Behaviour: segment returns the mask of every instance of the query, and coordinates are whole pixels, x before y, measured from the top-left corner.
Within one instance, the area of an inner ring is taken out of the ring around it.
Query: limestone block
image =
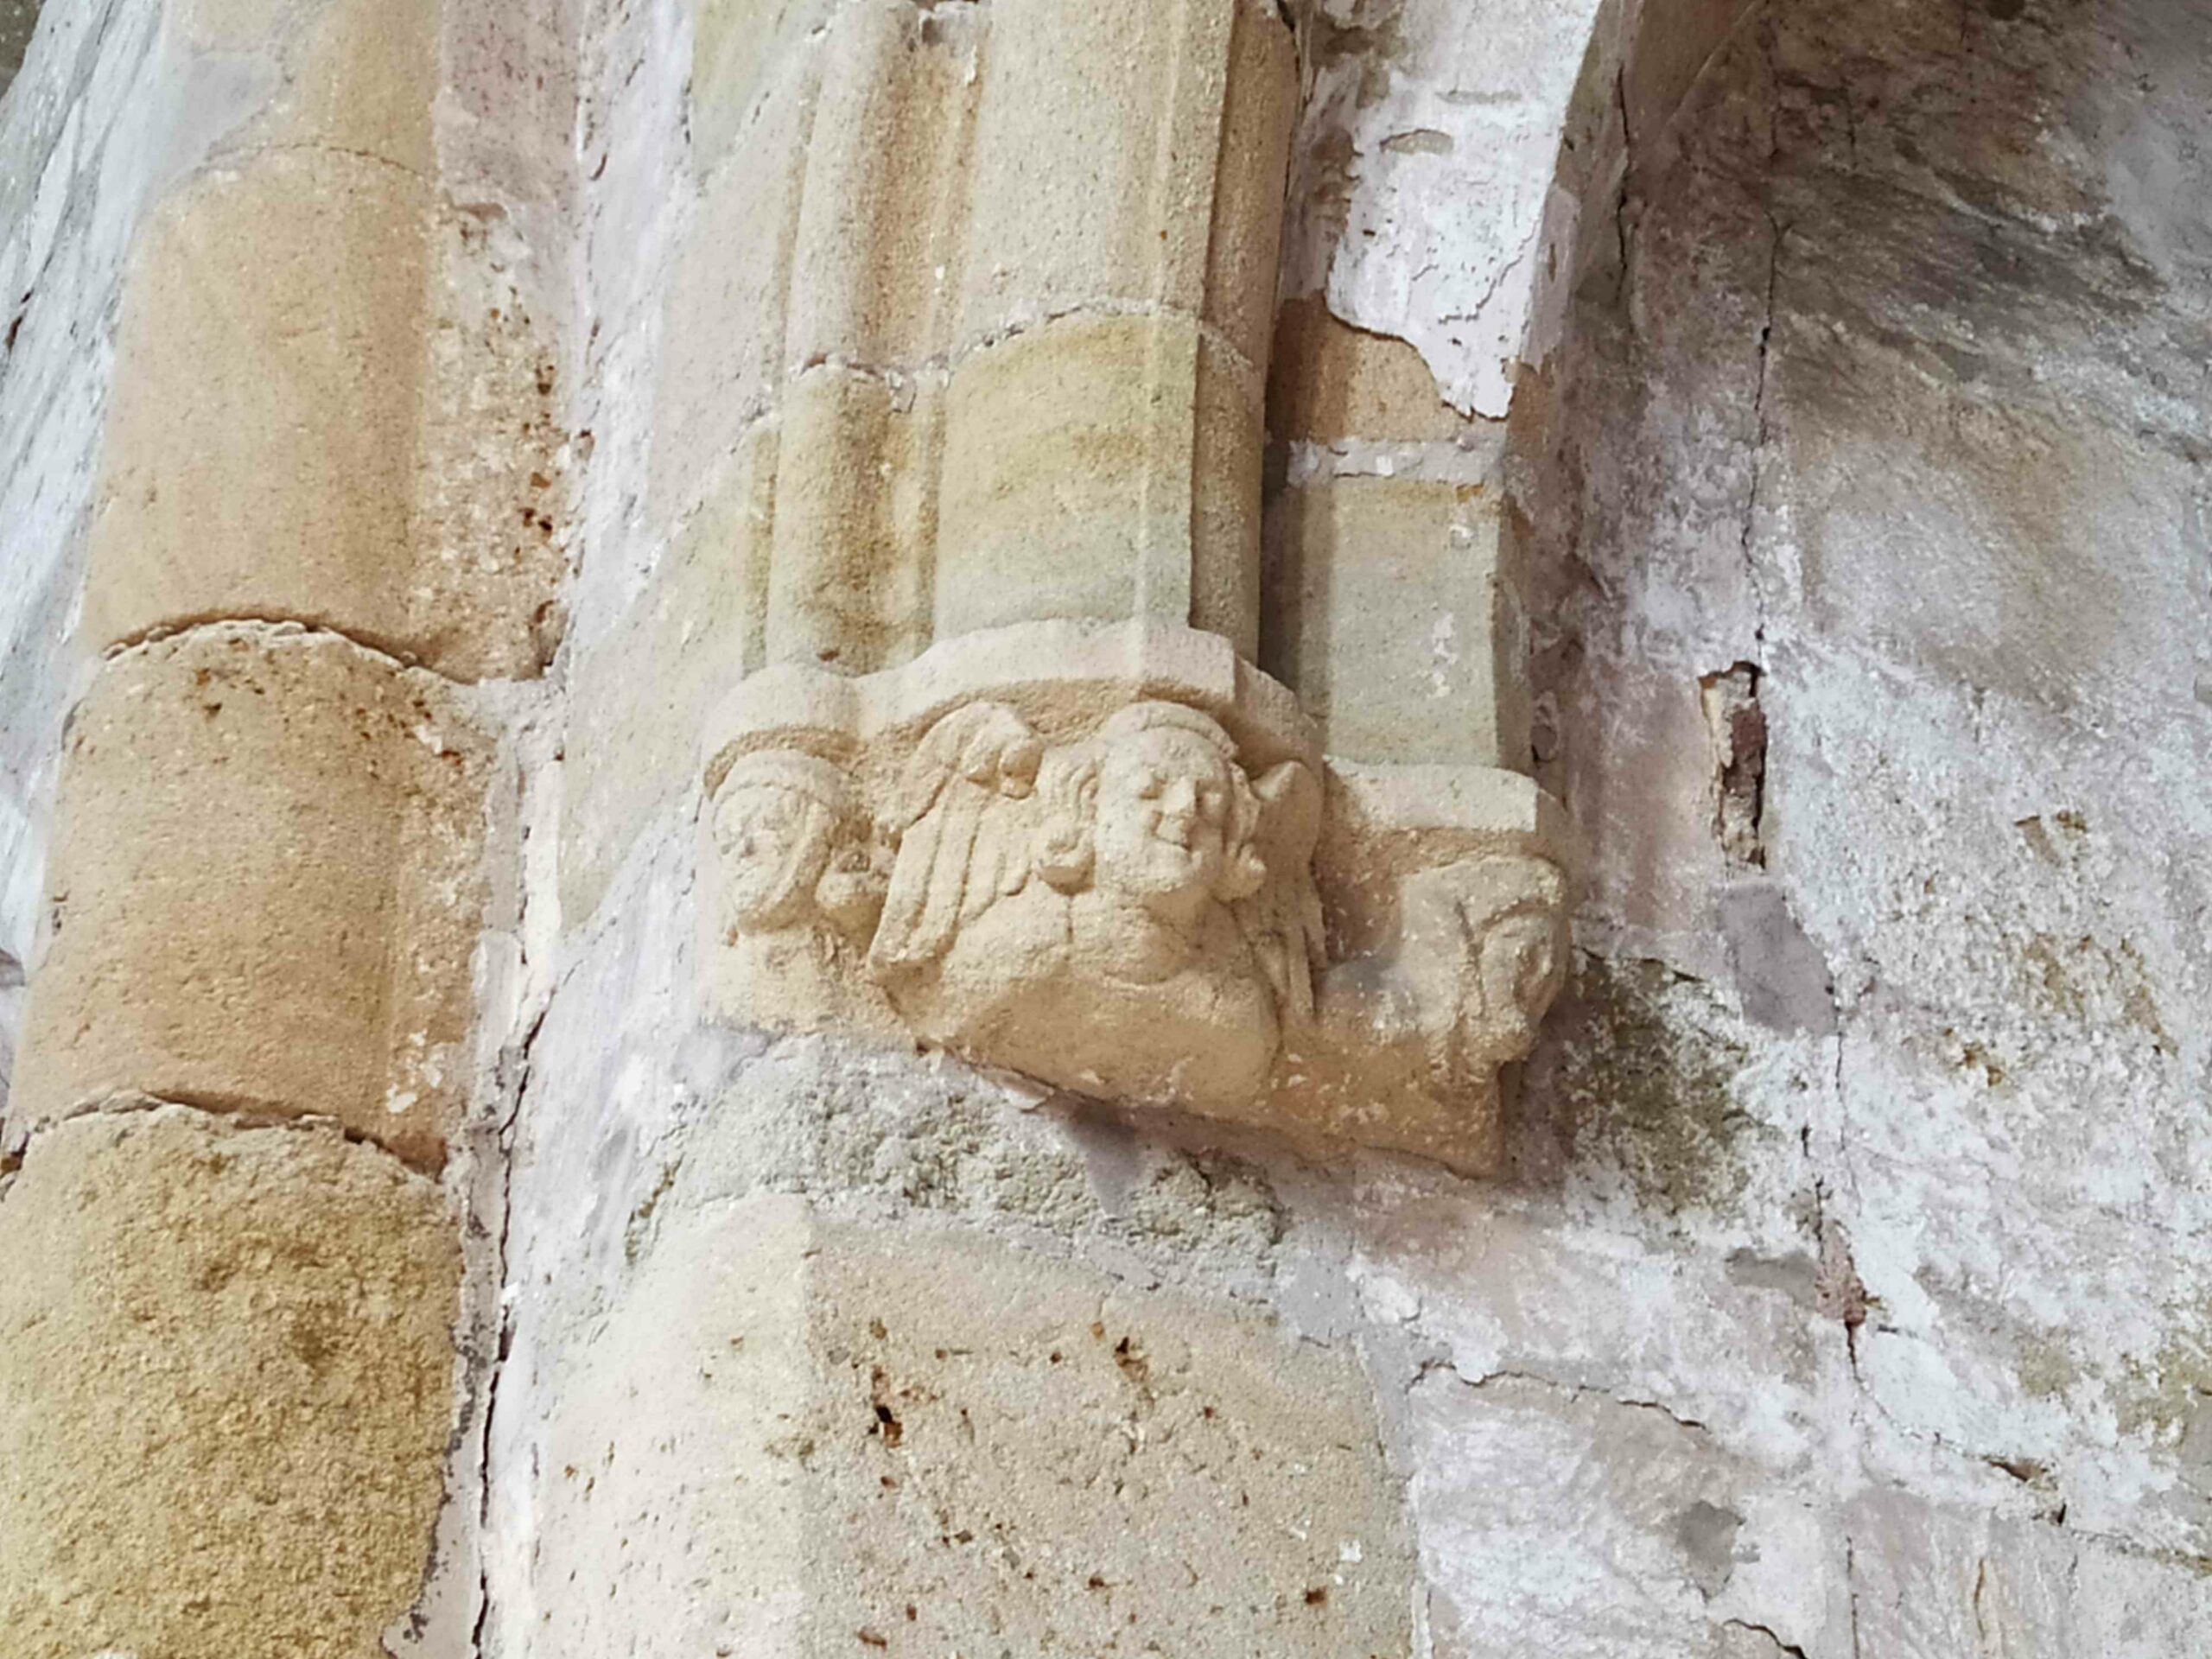
[[[321,0],[296,22],[254,5],[212,4],[198,0],[186,22],[187,29],[219,51],[249,51],[281,44],[284,67],[283,86],[264,114],[237,133],[226,148],[319,145],[379,160],[427,179],[438,173],[431,116],[441,83],[439,53],[442,0]]]
[[[845,672],[864,672],[904,662],[927,642],[936,493],[935,451],[942,424],[942,399],[929,385],[893,386],[880,377],[823,363],[791,383],[783,408],[766,626],[768,659],[834,664]]]
[[[1903,1490],[1876,1486],[1854,1499],[1847,1509],[1866,1650],[1920,1654],[1970,1651],[2110,1655],[2114,1659],[2155,1659],[2198,1645],[2212,1616],[2212,1589],[2196,1558],[2137,1553],[2107,1540],[2040,1521],[1959,1504],[1934,1503]]]
[[[1262,1316],[1173,1292],[1135,1290],[1093,1270],[957,1233],[886,1235],[811,1214],[797,1200],[771,1199],[671,1221],[555,1412],[534,1591],[542,1621],[532,1650],[550,1656],[728,1651],[785,1655],[1122,1654],[1133,1640],[1192,1656],[1402,1654],[1411,1649],[1412,1564],[1399,1487],[1385,1466],[1368,1382],[1348,1354],[1290,1338]]]
[[[681,798],[693,785],[689,766],[698,724],[726,690],[732,665],[763,666],[769,578],[767,556],[779,446],[774,425],[762,422],[747,432],[724,474],[680,531],[642,592],[613,626],[574,651],[563,752],[560,876],[561,912],[571,926],[590,918],[632,842],[654,815]]]
[[[199,178],[168,198],[140,237],[126,289],[92,543],[85,628],[95,643],[129,641],[153,629],[228,615],[323,625],[459,677],[534,672],[545,645],[537,633],[561,568],[540,496],[515,507],[514,489],[552,445],[539,402],[550,385],[527,335],[464,275],[470,232],[417,177],[357,156],[315,149],[270,151]],[[497,502],[474,513],[417,487],[448,459],[472,459],[470,500]]]
[[[1268,0],[1241,0],[1235,7],[1227,54],[1218,152],[1211,196],[1202,315],[1249,363],[1264,367],[1274,328],[1290,149],[1300,106],[1298,52],[1284,12]],[[1179,141],[1168,151],[1171,167],[1185,164]],[[1200,31],[1186,24],[1189,44],[1197,46]],[[1179,86],[1178,101],[1192,95]]]
[[[979,18],[968,11],[918,10],[906,0],[861,0],[836,15],[823,45],[823,79],[812,130],[795,250],[787,363],[793,371],[823,362],[852,363],[879,370],[912,367],[948,350],[968,190],[968,164],[978,86]]]
[[[1286,300],[1279,309],[1268,364],[1268,429],[1273,439],[1326,442],[1346,440],[1450,441],[1460,433],[1462,423],[1440,392],[1420,352],[1403,340],[1356,328],[1337,319],[1319,296]]]
[[[771,408],[779,384],[794,245],[815,103],[816,79],[809,61],[778,63],[748,129],[742,157],[709,179],[673,257],[661,317],[660,375],[653,404],[649,516],[657,526],[670,525],[696,500],[734,452],[746,427]]]
[[[248,1114],[327,1115],[417,1165],[438,1162],[469,1089],[473,955],[486,901],[480,861],[490,746],[442,680],[394,664],[335,637],[257,625],[222,623],[137,647],[109,661],[73,720],[48,879],[54,933],[35,975],[12,1109],[21,1122],[49,1121],[110,1095],[133,1091]]]
[[[1520,766],[1529,756],[1524,622],[1512,565],[1514,542],[1499,493],[1478,486],[1421,480],[1364,477],[1322,480],[1284,488],[1269,512],[1261,664],[1294,686],[1325,732],[1331,753],[1362,761]]]
[[[1728,1452],[1702,1425],[1675,1418],[1663,1407],[1530,1377],[1496,1375],[1471,1385],[1446,1366],[1427,1371],[1408,1393],[1407,1436],[1421,1468],[1418,1518],[1432,1588],[1428,1605],[1437,1659],[1485,1659],[1497,1653],[1677,1655],[1707,1659],[1772,1659],[1784,1652],[1835,1655],[1851,1652],[1847,1544],[1840,1527],[1817,1522],[1761,1468]],[[1866,1653],[1922,1650],[1868,1645]]]
[[[382,1154],[324,1128],[237,1128],[181,1108],[79,1118],[40,1134],[0,1205],[0,1257],[35,1267],[0,1283],[0,1430],[11,1452],[0,1465],[0,1628],[14,1659],[134,1653],[170,1659],[381,1659],[381,1634],[415,1603],[426,1570],[451,1421],[460,1262],[458,1234],[435,1187]]]
[[[695,169],[701,174],[713,172],[729,156],[733,142],[758,113],[779,69],[832,10],[831,0],[693,0],[690,124]],[[739,170],[758,164],[759,157],[748,143],[745,153],[734,160]]]
[[[1185,318],[1113,315],[1068,317],[973,354],[955,370],[948,398],[937,561],[936,629],[938,638],[1025,620],[1058,617],[1118,620],[1135,616],[1216,631],[1252,656],[1256,636],[1261,389],[1254,377]]]
[[[1525,776],[1488,767],[1335,766],[1325,777],[1310,727],[1286,688],[1250,669],[1219,636],[1188,629],[1058,622],[1017,625],[945,639],[901,667],[854,677],[791,663],[745,678],[715,712],[704,745],[698,956],[704,1006],[721,1018],[785,1031],[842,1027],[919,1038],[1079,1093],[1264,1124],[1301,1139],[1356,1140],[1487,1170],[1497,1160],[1497,1068],[1526,1055],[1566,969],[1565,827],[1560,809]]]
[[[671,1234],[639,1273],[581,1366],[549,1388],[531,1599],[540,1618],[525,1645],[549,1659],[591,1659],[616,1651],[651,1659],[724,1650],[774,1659],[798,1655],[805,1613],[812,1393],[806,1330],[809,1227],[804,1208],[792,1200],[738,1207],[717,1227]]]
[[[976,144],[976,174],[959,340],[969,346],[1013,327],[1085,307],[1157,305],[1210,323],[1249,365],[1263,362],[1272,313],[1289,133],[1297,102],[1295,54],[1287,29],[1272,6],[1249,0],[1153,0],[1109,9],[1071,0],[1015,0],[993,8]]]

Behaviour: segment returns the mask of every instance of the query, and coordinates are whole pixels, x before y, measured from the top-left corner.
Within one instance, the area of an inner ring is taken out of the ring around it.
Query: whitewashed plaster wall
[[[1285,290],[1321,289],[1345,321],[1411,340],[1459,406],[1500,417],[1536,574],[1537,765],[1585,836],[1577,977],[1521,1083],[1510,1179],[1478,1185],[1376,1155],[1316,1169],[1267,1144],[1058,1100],[935,1059],[713,1030],[691,1006],[691,796],[661,804],[589,914],[561,914],[554,849],[559,764],[531,772],[513,1054],[526,1057],[505,1243],[508,1347],[492,1416],[483,1652],[517,1655],[578,1610],[536,1570],[552,1484],[543,1428],[669,1235],[757,1194],[793,1194],[884,1235],[946,1226],[1281,1319],[1361,1357],[1424,1567],[1419,1639],[1435,1656],[2176,1656],[2212,1639],[2212,1262],[2205,1217],[2212,958],[2212,561],[2206,553],[2209,33],[2195,0],[1802,0],[1680,10],[1331,3],[1300,18],[1314,104],[1299,173],[1334,193],[1292,238]],[[115,285],[137,206],[185,144],[150,136],[154,7],[118,0],[52,16],[0,114],[0,952],[28,957],[58,722],[85,675],[67,643]],[[735,9],[609,1],[590,15],[580,122],[582,571],[571,594],[569,659],[610,633],[671,553],[644,508],[662,340],[658,298],[690,214],[690,43]],[[1726,780],[1701,682],[1731,677],[1757,699]],[[1749,804],[1754,842],[1718,833],[1722,788]],[[194,86],[190,125],[218,121],[227,91]],[[1763,722],[1760,782],[1739,754]]]

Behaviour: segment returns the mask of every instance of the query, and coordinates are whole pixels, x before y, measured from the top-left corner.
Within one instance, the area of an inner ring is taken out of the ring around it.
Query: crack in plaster
[[[1615,1407],[1653,1413],[1678,1427],[1706,1437],[1712,1433],[1708,1424],[1698,1419],[1684,1416],[1657,1399],[1629,1396],[1599,1386],[1566,1382],[1544,1374],[1508,1368],[1488,1371],[1478,1377],[1468,1377],[1448,1361],[1433,1358],[1422,1361],[1407,1386],[1408,1393],[1433,1374],[1448,1375],[1469,1389],[1479,1391],[1496,1382],[1520,1382],[1539,1387],[1576,1401],[1593,1400]]]
[[[1768,619],[1766,597],[1759,580],[1759,566],[1755,550],[1762,471],[1770,437],[1767,410],[1771,353],[1783,244],[1790,228],[1769,212],[1770,248],[1763,321],[1758,334],[1751,412],[1753,435],[1749,461],[1749,476],[1740,545],[1745,578],[1757,620],[1753,633],[1762,646],[1766,640]]]
[[[484,1541],[492,1535],[493,1429],[514,1331],[514,1310],[507,1292],[513,1214],[514,1133],[531,1076],[533,1050],[552,1004],[550,991],[530,1014],[519,1041],[505,1045],[500,1056],[501,1089],[506,1106],[494,1125],[492,1143],[501,1163],[498,1186],[499,1215],[491,1261],[493,1296],[493,1349],[483,1382],[483,1402],[476,1459],[476,1578],[478,1605],[471,1626],[468,1652],[482,1659],[493,1603],[490,1558]]]
[[[1612,216],[1621,272],[1614,295],[1615,306],[1621,306],[1630,283],[1631,246],[1629,207],[1636,162],[1637,139],[1631,126],[1625,90],[1625,62],[1616,69],[1613,79],[1614,98],[1622,128],[1623,147],[1620,180],[1617,189]],[[1624,307],[1624,312],[1632,335],[1636,331],[1633,307]]]
[[[1773,1644],[1777,1653],[1796,1659],[1806,1659],[1804,1649],[1797,1644],[1784,1642],[1773,1629],[1764,1624],[1738,1618],[1731,1618],[1722,1621],[1723,1627],[1738,1629],[1764,1637]]]

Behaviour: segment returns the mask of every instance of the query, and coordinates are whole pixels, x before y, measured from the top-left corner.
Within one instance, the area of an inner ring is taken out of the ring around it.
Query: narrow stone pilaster
[[[1219,632],[1249,657],[1256,650],[1261,399],[1295,79],[1290,35],[1272,8],[1240,0],[1160,0],[1108,10],[1056,0],[1018,0],[991,10],[957,349],[949,395],[937,585],[937,636],[1047,617],[1141,620]]]

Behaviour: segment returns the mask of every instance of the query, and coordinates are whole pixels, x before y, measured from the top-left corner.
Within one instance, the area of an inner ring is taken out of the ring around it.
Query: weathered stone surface
[[[1424,1544],[1459,1588],[1432,1594],[1427,1612],[1439,1659],[1476,1659],[1515,1651],[1592,1651],[1668,1659],[1775,1659],[1783,1653],[1848,1654],[1851,1618],[1842,1528],[1781,1498],[1758,1468],[1715,1451],[1702,1425],[1679,1421],[1662,1408],[1505,1374],[1471,1384],[1441,1369],[1416,1383],[1408,1406],[1417,1459],[1435,1473],[1422,1491]]]
[[[1260,387],[1250,372],[1187,318],[1079,315],[1024,333],[967,358],[955,372],[948,395],[938,539],[936,625],[938,637],[1047,616],[1115,620],[1135,616],[1218,631],[1250,657],[1256,631],[1259,474],[1262,448]]]
[[[710,486],[748,425],[771,408],[780,382],[792,257],[813,118],[815,82],[805,64],[779,60],[766,74],[760,109],[748,124],[743,163],[722,168],[709,180],[671,253],[658,325],[662,346],[652,405],[649,501],[662,534]]]
[[[322,0],[302,10],[196,0],[180,8],[181,29],[197,46],[215,53],[268,54],[282,63],[280,87],[255,119],[225,137],[223,149],[318,146],[380,161],[428,180],[437,174],[432,108],[441,84],[439,48],[442,0]]]
[[[1404,1653],[1410,1642],[1410,1562],[1397,1484],[1386,1469],[1365,1378],[1346,1357],[1277,1333],[1265,1319],[1167,1293],[1132,1290],[1089,1269],[957,1233],[885,1236],[777,1198],[670,1222],[563,1398],[550,1438],[537,1594],[550,1608],[531,1644],[549,1655],[689,1653],[704,1647],[805,1655],[997,1651],[1103,1656],[1141,1642],[1192,1655]]]
[[[469,244],[483,235],[416,175],[359,156],[317,149],[266,152],[200,177],[169,197],[138,242],[118,344],[119,370],[104,437],[102,503],[93,527],[85,627],[99,644],[131,640],[152,629],[227,616],[298,620],[332,628],[462,677],[532,673],[550,647],[546,619],[560,563],[544,495],[555,442],[541,403],[552,386],[509,289],[472,268]]]
[[[0,1254],[36,1270],[11,1273],[0,1291],[0,1431],[13,1451],[0,1471],[0,1623],[10,1654],[29,1659],[139,1652],[178,1659],[370,1659],[385,1652],[381,1634],[413,1604],[426,1570],[451,1420],[460,1254],[455,1229],[435,1187],[381,1153],[322,1128],[237,1129],[181,1108],[82,1118],[41,1133],[0,1199]]]
[[[1283,489],[1270,510],[1262,607],[1261,663],[1298,690],[1333,754],[1357,761],[1448,762],[1517,768],[1526,765],[1528,713],[1521,664],[1525,637],[1510,538],[1497,493],[1477,486],[1378,477],[1319,481]],[[1421,628],[1405,626],[1408,614],[1424,619]]]
[[[692,9],[691,71],[687,81],[693,152],[698,171],[708,172],[729,157],[733,142],[759,112],[767,82],[779,67],[833,9],[830,0],[697,0]],[[759,155],[748,149],[738,171],[758,165]]]
[[[1253,0],[1148,0],[1109,12],[1071,0],[1016,0],[992,13],[976,139],[974,185],[958,343],[967,348],[1012,329],[1085,308],[1161,307],[1212,327],[1248,365],[1263,363],[1269,334],[1285,164],[1297,81],[1289,32],[1273,8]]]
[[[1459,435],[1464,423],[1442,397],[1419,353],[1402,340],[1359,330],[1337,319],[1318,296],[1286,298],[1279,310],[1268,367],[1268,425],[1271,439],[1327,442],[1351,439],[1448,442]]]
[[[764,666],[768,592],[768,553],[778,442],[777,429],[763,423],[748,431],[711,493],[674,538],[662,563],[618,620],[602,624],[573,656],[573,689],[563,741],[559,893],[563,917],[571,926],[588,920],[626,852],[650,818],[683,798],[693,786],[698,722],[726,691],[730,668]]]
[[[2212,1624],[2212,1586],[2201,1572],[2129,1553],[2101,1540],[2080,1538],[2046,1523],[1993,1516],[1985,1510],[1924,1502],[1894,1489],[1874,1489],[1855,1499],[1849,1510],[1861,1649],[1923,1659],[1966,1651],[2110,1655],[2113,1659],[2157,1659],[2189,1649]]]
[[[766,633],[768,661],[830,664],[841,672],[862,673],[906,662],[928,644],[938,483],[935,469],[943,425],[943,397],[935,385],[893,385],[880,377],[824,363],[807,371],[788,385],[781,413]]]
[[[982,14],[961,10],[924,10],[901,0],[868,0],[839,10],[819,46],[822,80],[811,125],[793,262],[785,365],[794,372],[824,362],[858,365],[878,373],[911,373],[950,348],[962,244],[970,211],[969,156],[982,73]]]
[[[410,512],[423,377],[421,347],[431,260],[433,198],[421,180],[356,157],[308,152],[252,157],[238,172],[209,175],[171,196],[138,240],[118,346],[119,370],[104,435],[104,495],[95,525],[86,627],[102,645],[133,638],[155,626],[239,613],[330,625],[389,648],[406,649],[416,636]]]
[[[11,1109],[18,1122],[49,1121],[111,1094],[137,1092],[251,1114],[326,1115],[418,1164],[437,1162],[471,1080],[472,961],[486,902],[481,861],[489,742],[445,683],[328,635],[256,625],[219,624],[139,647],[109,660],[72,724],[59,830],[47,874],[54,929],[34,994]]]

